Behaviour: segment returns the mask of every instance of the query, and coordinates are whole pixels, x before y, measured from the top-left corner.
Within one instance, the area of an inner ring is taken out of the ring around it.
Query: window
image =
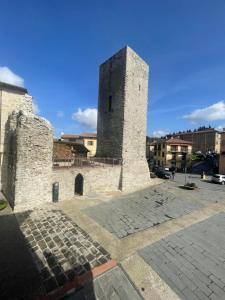
[[[139,83],[139,92],[141,89],[141,85]]]
[[[163,151],[162,153],[162,157],[164,157],[165,156]]]
[[[172,152],[177,151],[177,146],[171,146],[171,150]]]
[[[88,141],[87,144],[88,146],[92,146],[93,145],[93,141]]]
[[[112,96],[109,96],[108,107],[108,112],[111,112],[112,110]]]

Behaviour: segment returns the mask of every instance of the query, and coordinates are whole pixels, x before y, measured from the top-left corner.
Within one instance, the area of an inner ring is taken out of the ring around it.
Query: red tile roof
[[[65,134],[61,135],[61,138],[64,139],[75,138],[79,138],[79,135],[69,134]]]
[[[74,135],[76,134],[65,134],[61,135],[61,138],[64,139],[71,139],[86,138],[97,138],[97,133],[91,133],[86,132],[82,133],[77,135],[78,134]]]
[[[171,138],[167,140],[165,140],[166,145],[167,144],[174,145],[190,145],[194,144],[190,141],[188,141],[176,138]]]
[[[93,133],[83,132],[85,133],[81,133],[80,136],[81,137],[95,137],[96,138],[97,137],[97,133]]]

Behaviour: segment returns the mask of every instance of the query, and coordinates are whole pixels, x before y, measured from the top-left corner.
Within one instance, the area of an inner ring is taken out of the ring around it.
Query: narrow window
[[[109,112],[113,111],[112,110],[112,96],[109,96],[108,109]]]
[[[141,89],[141,85],[139,83],[139,92]]]

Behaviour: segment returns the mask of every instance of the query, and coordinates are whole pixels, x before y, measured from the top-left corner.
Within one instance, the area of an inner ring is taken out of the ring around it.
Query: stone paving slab
[[[28,246],[41,278],[44,288],[46,294],[56,289],[74,279],[75,276],[79,276],[92,269],[105,263],[110,260],[110,255],[99,243],[95,241],[66,215],[62,211],[54,209],[53,210],[35,209],[35,210],[18,214],[17,217],[21,230],[25,237]]]
[[[190,213],[204,206],[203,204],[191,199],[187,199],[183,200],[176,197],[171,193],[158,186],[153,188],[153,187],[125,196],[116,199],[109,202],[97,205],[83,210],[86,214],[119,238],[123,238],[129,235],[163,223],[171,219],[177,218]]]
[[[94,300],[139,300],[143,299],[131,283],[124,271],[119,267],[115,267],[98,277],[92,281],[88,282],[85,286],[71,295],[63,298],[66,300],[79,300],[83,299]]]
[[[224,232],[225,226],[225,213],[220,213],[203,221],[184,229],[140,250],[139,254],[180,297],[187,300],[208,299],[225,299],[225,236]]]

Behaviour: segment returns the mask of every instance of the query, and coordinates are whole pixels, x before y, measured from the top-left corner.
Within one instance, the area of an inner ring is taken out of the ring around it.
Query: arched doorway
[[[83,195],[83,185],[84,179],[82,175],[82,174],[79,173],[76,177],[75,180],[75,188],[74,193],[77,195]]]

